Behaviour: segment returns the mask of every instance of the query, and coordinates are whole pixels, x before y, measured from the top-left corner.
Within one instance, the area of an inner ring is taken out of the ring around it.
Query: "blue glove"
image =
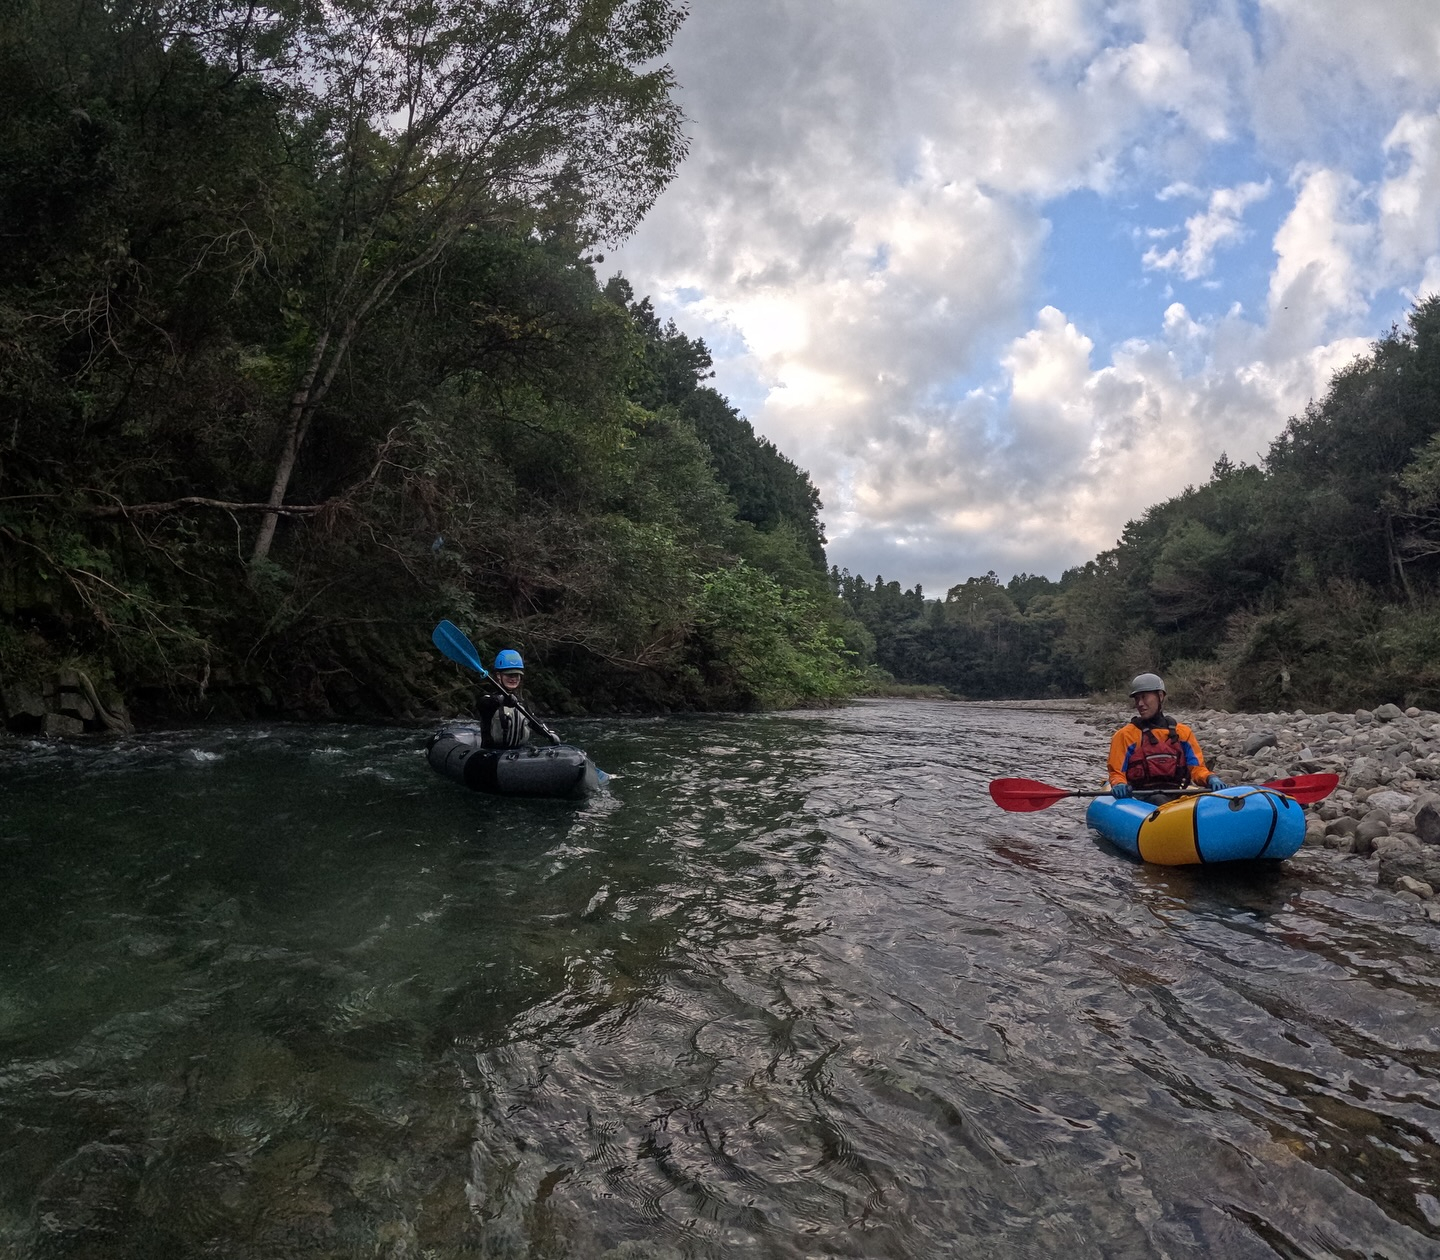
[[[1213,772],[1209,777],[1207,784],[1208,789],[1213,791],[1223,789],[1229,786],[1226,782]]]
[[[1118,783],[1111,786],[1111,795],[1116,799],[1127,799],[1132,797],[1132,790],[1128,783]]]

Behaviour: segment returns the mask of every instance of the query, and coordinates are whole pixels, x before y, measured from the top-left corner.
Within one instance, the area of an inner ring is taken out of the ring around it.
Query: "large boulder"
[[[1326,834],[1333,835],[1342,835],[1353,836],[1359,824],[1359,820],[1348,816],[1335,819],[1327,824],[1325,828]]]
[[[28,718],[42,719],[46,712],[44,700],[40,693],[24,683],[12,683],[0,690],[0,706],[4,711],[3,716],[10,718]]]
[[[94,707],[82,691],[73,689],[64,689],[59,691],[56,706],[59,712],[78,718],[83,722],[93,721],[96,716]]]
[[[1378,721],[1387,723],[1399,720],[1405,716],[1403,711],[1396,705],[1388,703],[1377,707],[1372,711],[1374,718]]]
[[[1242,751],[1244,755],[1249,756],[1267,747],[1278,747],[1278,736],[1272,731],[1262,731],[1251,735],[1243,742]]]
[[[85,726],[84,722],[78,718],[56,713],[47,713],[42,720],[41,733],[45,738],[68,738],[84,734]]]

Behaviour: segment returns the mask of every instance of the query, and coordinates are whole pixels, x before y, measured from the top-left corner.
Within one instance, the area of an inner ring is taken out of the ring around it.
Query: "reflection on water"
[[[244,728],[61,750],[11,744],[0,764],[0,1257],[491,1256],[653,1258],[712,1256],[1432,1257],[1440,1253],[1438,929],[1409,917],[1355,876],[1283,867],[1230,872],[1148,869],[1093,843],[1073,801],[1034,815],[1001,814],[983,793],[989,777],[1017,772],[1078,784],[1102,754],[1102,737],[1067,718],[930,703],[871,702],[828,714],[576,724],[568,733],[619,776],[610,793],[581,805],[475,797],[430,773],[412,733]]]

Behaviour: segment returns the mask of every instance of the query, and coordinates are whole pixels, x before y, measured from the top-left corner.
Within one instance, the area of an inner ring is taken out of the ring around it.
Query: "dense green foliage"
[[[1059,600],[1048,592],[1033,598],[1029,587],[1039,580],[1021,576],[1004,587],[992,571],[951,588],[943,600],[926,600],[920,585],[909,591],[878,576],[873,586],[846,571],[834,571],[833,577],[843,605],[866,628],[874,644],[874,659],[880,668],[900,682],[934,684],[973,699],[1058,696],[1080,693],[1084,681],[1063,637],[1064,624]]]
[[[925,601],[920,592],[836,575],[842,597],[875,635],[879,662],[904,682],[939,682],[970,696],[1066,694],[1116,687],[1140,670],[1160,669],[1177,701],[1260,709],[1398,703],[1440,704],[1440,297],[1421,300],[1407,320],[1334,377],[1325,395],[1287,425],[1260,468],[1219,460],[1208,481],[1150,509],[1127,525],[1116,547],[1054,581],[1022,574],[1002,588],[993,573],[952,588],[943,602]]]
[[[469,686],[427,644],[438,616],[459,621],[485,648],[520,646],[538,699],[560,707],[768,705],[833,698],[851,679],[825,571],[818,498],[810,481],[706,386],[709,353],[635,301],[624,282],[597,283],[595,247],[630,229],[684,154],[667,70],[655,68],[682,12],[664,0],[514,0],[494,6],[344,4],[327,8],[96,8],[71,0],[23,0],[6,8],[0,33],[0,634],[0,670],[8,679],[75,662],[150,712],[409,713],[421,703],[458,703]],[[362,35],[386,45],[389,59],[364,57]]]

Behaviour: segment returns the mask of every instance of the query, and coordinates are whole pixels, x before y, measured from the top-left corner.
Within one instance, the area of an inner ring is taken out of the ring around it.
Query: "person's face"
[[[1137,716],[1143,720],[1154,717],[1160,710],[1165,692],[1155,691],[1145,691],[1136,694],[1133,698],[1135,703]]]
[[[514,692],[519,688],[523,678],[523,672],[514,670],[498,672],[497,678],[503,688],[508,692]]]

